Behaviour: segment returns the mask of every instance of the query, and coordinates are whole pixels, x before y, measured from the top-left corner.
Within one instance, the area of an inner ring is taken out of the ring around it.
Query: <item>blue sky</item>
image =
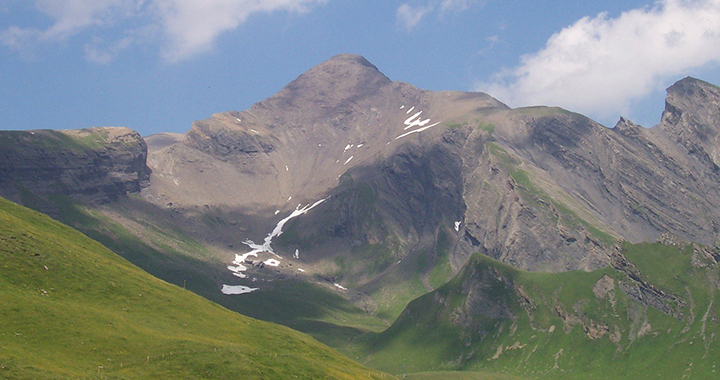
[[[363,54],[390,78],[431,90],[485,91],[512,106],[556,105],[585,114],[610,127],[623,115],[647,127],[659,122],[666,87],[689,74],[716,84],[720,83],[720,0],[596,1],[409,0],[400,1],[291,0],[0,0],[0,129],[77,128],[96,126],[127,126],[147,135],[158,132],[185,132],[194,120],[208,118],[212,113],[244,109],[273,94],[309,68],[340,52]]]

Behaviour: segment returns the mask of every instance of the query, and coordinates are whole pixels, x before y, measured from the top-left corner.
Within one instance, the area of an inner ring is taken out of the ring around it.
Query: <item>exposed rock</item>
[[[610,277],[604,274],[594,285],[592,290],[596,297],[601,299],[605,299],[607,295],[615,289],[615,280]]]
[[[90,129],[55,131],[46,130],[24,131],[5,131],[0,134],[0,195],[11,199],[33,203],[27,197],[55,194],[65,195],[91,202],[106,202],[128,193],[136,193],[149,185],[150,169],[146,166],[147,148],[145,143],[138,133],[126,128],[88,128]]]

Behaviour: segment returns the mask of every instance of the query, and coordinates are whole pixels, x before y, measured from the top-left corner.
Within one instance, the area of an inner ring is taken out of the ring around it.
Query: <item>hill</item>
[[[144,378],[184,379],[193,378],[294,378],[381,379],[390,377],[361,366],[307,336],[283,327],[239,315],[178,287],[156,279],[77,231],[36,212],[0,199],[0,359],[0,377],[12,379],[98,378],[121,379]]]
[[[411,302],[395,323],[387,331],[367,337],[365,344],[370,365],[393,373],[435,371],[485,371],[510,374],[536,379],[591,379],[674,378],[707,379],[717,377],[720,328],[717,310],[720,250],[671,240],[662,243],[622,244],[615,245],[611,266],[591,272],[537,273],[522,271],[482,255],[476,255],[457,277],[438,289]]]

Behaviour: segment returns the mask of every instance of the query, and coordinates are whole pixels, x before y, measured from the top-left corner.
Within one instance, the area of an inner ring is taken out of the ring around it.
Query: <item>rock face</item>
[[[69,196],[93,203],[107,202],[127,193],[136,193],[149,184],[150,169],[146,166],[147,148],[145,143],[138,133],[126,128],[91,128],[80,130],[51,131],[47,130],[23,131],[0,131],[0,194],[4,197],[15,200],[22,200],[29,195],[41,196],[51,194],[57,194]]]
[[[667,105],[660,125],[648,130],[622,118],[614,129],[606,128],[583,116],[557,108],[539,107],[511,109],[484,93],[428,92],[404,83],[393,82],[361,56],[338,55],[304,73],[277,94],[243,112],[227,112],[195,123],[182,142],[150,152],[151,186],[144,194],[150,201],[190,216],[210,212],[215,217],[241,219],[239,226],[212,229],[218,240],[230,246],[247,237],[259,242],[283,216],[300,206],[327,198],[326,202],[305,216],[288,223],[293,235],[279,238],[277,252],[288,257],[299,248],[308,262],[319,263],[343,257],[353,263],[354,270],[333,269],[335,278],[369,286],[395,269],[429,275],[447,252],[452,273],[458,271],[472,253],[478,251],[522,269],[540,271],[591,270],[608,265],[615,240],[654,241],[664,233],[709,245],[718,239],[720,197],[717,142],[720,93],[717,87],[689,77],[668,89]],[[367,259],[382,263],[378,276],[367,275]],[[376,257],[358,256],[358,252],[386,252]]]

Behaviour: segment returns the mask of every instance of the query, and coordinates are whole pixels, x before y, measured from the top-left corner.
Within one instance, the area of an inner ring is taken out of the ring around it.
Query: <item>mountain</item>
[[[543,106],[512,109],[487,94],[449,91],[433,92],[390,80],[363,57],[342,53],[308,70],[276,94],[244,111],[228,111],[193,123],[188,133],[147,136],[136,156],[142,164],[130,171],[139,185],[96,199],[86,198],[81,171],[57,194],[44,176],[18,175],[18,161],[6,160],[7,178],[22,178],[23,186],[7,193],[74,226],[152,274],[241,313],[302,330],[358,359],[397,373],[403,360],[414,370],[482,370],[519,373],[529,376],[557,375],[558,367],[580,377],[579,369],[538,354],[539,361],[492,360],[487,350],[514,346],[511,326],[530,334],[517,345],[530,344],[533,319],[573,319],[565,334],[543,335],[548,348],[582,352],[582,364],[597,349],[607,350],[596,362],[604,365],[617,349],[627,353],[625,374],[643,370],[627,359],[651,346],[684,347],[686,332],[664,340],[635,339],[644,325],[632,324],[641,309],[650,325],[674,329],[683,323],[710,343],[711,327],[687,316],[712,313],[714,287],[704,283],[697,270],[676,262],[686,249],[713,253],[718,240],[720,205],[717,137],[720,130],[720,88],[692,77],[670,86],[660,124],[648,129],[623,118],[611,129],[572,111]],[[622,312],[608,309],[589,295],[602,274],[613,280]],[[600,338],[570,343],[602,325],[605,338],[613,334],[615,324],[624,341],[599,344]],[[527,297],[534,305],[547,304],[537,315],[523,311],[522,290],[539,288]],[[64,157],[70,154],[48,143],[27,151]],[[90,157],[104,147],[76,144],[75,157]],[[550,301],[563,289],[572,289],[576,280],[578,292],[555,304]],[[450,304],[431,303],[428,297],[446,297],[447,288],[457,293]],[[640,274],[618,267],[618,251],[639,270]],[[424,338],[432,322],[437,320],[444,327]],[[679,272],[645,276],[666,266]],[[97,173],[93,159],[83,164],[86,172]],[[516,369],[525,366],[543,368],[546,374]],[[667,313],[671,302],[674,320],[653,316]],[[638,356],[642,360],[670,360],[662,356]],[[704,269],[713,274],[717,266],[708,261]],[[414,355],[432,364],[412,364]],[[27,155],[22,143],[13,156]],[[33,169],[46,163],[28,159]],[[629,252],[640,249],[643,253],[633,259]],[[673,281],[685,281],[688,291]]]
[[[409,300],[442,284],[461,269],[473,252],[480,252],[521,269],[536,271],[596,270],[609,264],[608,258],[616,239],[634,242],[655,241],[665,232],[701,244],[713,244],[717,238],[719,199],[711,131],[717,131],[717,87],[689,77],[671,86],[661,124],[648,130],[622,118],[615,128],[607,128],[581,115],[557,108],[539,107],[511,109],[484,93],[428,92],[404,83],[392,82],[364,58],[343,53],[307,71],[275,95],[245,111],[223,113],[195,123],[182,142],[149,152],[152,185],[142,192],[145,199],[186,217],[189,229],[199,231],[198,236],[212,236],[219,247],[234,247],[219,255],[232,258],[233,253],[242,253],[243,240],[262,241],[278,222],[300,208],[325,200],[302,217],[290,220],[273,243],[274,252],[283,258],[279,270],[286,275],[297,275],[297,267],[326,281],[348,287],[359,306],[392,320]],[[269,253],[259,254],[260,261],[278,258]],[[291,259],[297,249],[302,259]],[[216,220],[211,226],[201,220]]]
[[[0,319],[3,327],[0,333],[0,377],[8,379],[105,378],[223,379],[239,376],[243,378],[289,378],[379,379],[391,377],[359,365],[307,336],[283,327],[239,315],[178,287],[153,277],[82,234],[45,216],[0,198]]]

